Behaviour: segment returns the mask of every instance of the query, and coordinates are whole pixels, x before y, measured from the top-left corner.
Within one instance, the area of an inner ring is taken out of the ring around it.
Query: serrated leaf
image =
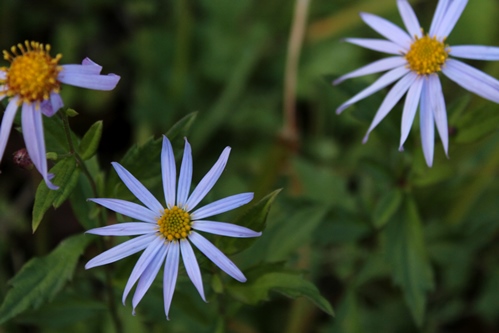
[[[393,279],[396,284],[401,287],[406,301],[410,309],[414,320],[418,326],[422,326],[426,304],[426,293],[434,288],[433,274],[425,246],[422,227],[415,203],[411,197],[406,196],[398,216],[390,221],[385,227],[384,232],[385,250],[389,264],[391,264]]]
[[[93,124],[85,134],[82,139],[78,148],[80,156],[84,161],[92,157],[96,152],[102,135],[103,123],[102,121],[98,121]]]
[[[377,204],[374,210],[373,216],[373,220],[374,226],[378,228],[382,228],[391,218],[395,214],[399,208],[402,202],[402,194],[399,189],[394,189],[385,193],[381,198]]]
[[[76,235],[68,238],[61,242],[58,247],[45,257],[39,258],[34,258],[27,262],[9,283],[13,287],[8,290],[4,300],[0,308],[0,324],[19,314],[28,309],[37,308],[44,303],[51,300],[63,287],[66,282],[72,278],[78,260],[86,245],[92,239],[83,235]]]
[[[266,220],[271,206],[277,195],[282,190],[280,189],[274,191],[263,198],[257,203],[250,207],[243,215],[236,219],[233,223],[239,225],[249,228],[255,231],[263,231],[266,226]],[[219,239],[217,245],[222,251],[228,255],[231,255],[242,251],[250,246],[255,242],[257,238],[242,238],[224,237]]]
[[[227,287],[229,294],[240,301],[251,305],[255,305],[263,301],[269,300],[271,291],[277,292],[294,299],[302,296],[307,298],[329,315],[334,315],[334,311],[330,304],[320,293],[313,283],[304,279],[301,272],[282,267],[282,264],[276,263],[269,263],[255,267],[245,272],[247,278],[247,282],[243,284],[232,282]]]
[[[43,218],[44,214],[52,206],[57,209],[67,198],[69,196],[76,185],[80,171],[80,169],[76,167],[76,162],[71,156],[58,162],[49,172],[55,175],[53,183],[59,186],[59,190],[50,190],[46,185],[44,181],[40,182],[35,195],[35,199],[32,214],[32,230],[35,232]]]

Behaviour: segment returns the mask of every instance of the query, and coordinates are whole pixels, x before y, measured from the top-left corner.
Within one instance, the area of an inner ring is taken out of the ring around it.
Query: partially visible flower
[[[140,301],[151,285],[164,262],[163,290],[165,315],[167,319],[176,283],[179,263],[181,255],[187,274],[205,302],[204,290],[199,266],[191,244],[195,245],[203,254],[229,275],[240,282],[245,282],[246,278],[233,262],[197,231],[206,232],[219,235],[243,238],[260,236],[262,232],[256,232],[244,227],[228,223],[205,220],[207,218],[240,207],[253,199],[253,193],[243,193],[227,197],[195,209],[201,200],[207,195],[218,179],[224,169],[229,156],[230,148],[226,147],[218,160],[189,196],[192,174],[192,164],[191,147],[186,139],[177,189],[175,160],[171,144],[164,136],[161,157],[161,164],[163,185],[166,208],[131,174],[117,162],[112,163],[119,176],[128,188],[145,206],[118,199],[98,198],[89,200],[121,214],[143,222],[126,222],[99,228],[91,229],[87,233],[105,236],[124,236],[141,235],[108,250],[90,260],[86,265],[86,269],[114,262],[138,252],[144,250],[137,262],[128,280],[122,297],[123,303],[135,283],[138,283],[132,300],[133,312]]]
[[[347,42],[377,51],[396,55],[391,57],[376,61],[338,78],[333,84],[338,84],[346,79],[390,70],[371,85],[340,106],[337,110],[338,114],[351,105],[367,97],[394,82],[399,80],[388,93],[378,110],[363,141],[366,142],[369,134],[391,110],[407,91],[402,117],[400,147],[401,151],[411,128],[418,105],[420,103],[420,127],[423,152],[428,166],[432,166],[434,147],[434,131],[435,123],[446,154],[448,153],[448,130],[446,108],[440,80],[437,73],[441,71],[446,76],[464,88],[486,99],[499,103],[499,81],[492,77],[460,61],[450,58],[454,57],[479,60],[499,60],[499,47],[461,45],[452,47],[445,44],[446,39],[452,30],[467,4],[468,0],[439,0],[428,34],[424,33],[414,12],[407,0],[396,0],[399,11],[408,33],[392,23],[373,14],[361,13],[361,18],[373,29],[389,40],[377,39],[347,38]]]
[[[121,78],[114,74],[100,75],[102,67],[87,58],[83,60],[82,64],[61,65],[57,64],[62,57],[59,53],[55,58],[50,56],[50,46],[27,40],[24,45],[20,44],[11,48],[9,52],[3,51],[4,59],[10,62],[10,67],[0,67],[0,100],[6,97],[10,97],[0,128],[0,161],[1,161],[18,107],[22,105],[22,130],[27,150],[35,166],[43,177],[48,187],[54,190],[59,188],[50,181],[54,176],[48,173],[42,118],[42,113],[47,116],[52,116],[64,105],[59,93],[61,83],[97,90],[113,90]]]

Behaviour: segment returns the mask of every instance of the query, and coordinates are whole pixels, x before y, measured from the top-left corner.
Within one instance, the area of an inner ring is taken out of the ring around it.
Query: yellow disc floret
[[[171,209],[165,209],[163,214],[160,219],[158,219],[157,223],[159,227],[159,231],[166,239],[170,241],[184,239],[187,237],[191,230],[191,221],[189,213],[180,208],[174,205]]]
[[[416,39],[412,44],[409,51],[406,53],[405,57],[408,63],[410,69],[420,75],[426,75],[441,71],[442,66],[448,57],[448,50],[443,42],[436,39],[436,37],[432,38],[426,35],[421,38],[416,37]]]
[[[52,92],[59,92],[60,87],[60,83],[57,79],[58,75],[62,68],[58,63],[62,56],[59,54],[53,58],[49,55],[50,49],[50,45],[46,45],[33,41],[29,42],[27,40],[24,45],[20,44],[11,48],[10,52],[3,50],[3,58],[11,63],[10,68],[0,68],[7,73],[4,80],[0,80],[0,84],[5,84],[7,89],[4,93],[8,96],[19,96],[20,102],[37,103],[47,100]]]

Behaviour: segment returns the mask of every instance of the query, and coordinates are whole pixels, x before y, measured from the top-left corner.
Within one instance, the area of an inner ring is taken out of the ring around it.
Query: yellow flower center
[[[166,239],[170,241],[184,239],[187,237],[190,232],[191,228],[191,221],[189,213],[180,208],[174,206],[170,209],[165,209],[164,213],[160,219],[158,219],[157,223],[159,227],[159,231]]]
[[[432,38],[426,35],[421,38],[416,37],[405,57],[408,63],[410,69],[420,75],[426,75],[441,71],[442,66],[448,57],[448,51],[444,43],[436,39],[436,37]]]
[[[31,103],[36,102],[38,103],[48,99],[51,92],[59,92],[60,84],[57,80],[58,75],[62,68],[58,63],[62,56],[59,53],[54,59],[49,55],[50,49],[50,45],[44,45],[40,43],[32,41],[30,42],[26,41],[24,45],[20,44],[11,48],[10,52],[3,50],[3,58],[11,63],[9,68],[0,68],[7,73],[5,80],[0,80],[0,84],[5,84],[7,89],[4,93],[8,96],[18,96],[21,102]]]

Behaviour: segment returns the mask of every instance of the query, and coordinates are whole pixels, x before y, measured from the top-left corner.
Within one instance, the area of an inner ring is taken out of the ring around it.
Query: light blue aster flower
[[[446,108],[440,80],[437,73],[441,72],[462,87],[486,99],[499,103],[499,81],[492,77],[452,57],[480,60],[499,60],[499,47],[463,45],[449,46],[445,44],[445,40],[452,30],[467,4],[468,0],[439,0],[428,34],[424,34],[415,13],[407,0],[397,0],[398,9],[408,33],[392,23],[378,16],[361,12],[361,18],[372,28],[388,40],[378,39],[346,38],[347,42],[377,51],[395,55],[372,63],[347,74],[335,80],[333,84],[338,84],[346,79],[380,72],[388,71],[368,87],[341,105],[337,110],[338,114],[348,107],[398,80],[388,93],[378,110],[364,138],[365,143],[370,133],[392,109],[402,96],[407,93],[402,116],[400,146],[401,151],[411,128],[418,106],[420,110],[420,128],[423,152],[428,166],[432,166],[434,147],[434,127],[436,126],[446,154],[448,153],[448,130]]]
[[[137,262],[128,280],[123,295],[123,303],[134,284],[138,283],[132,301],[133,311],[149,288],[164,263],[163,285],[165,314],[167,319],[177,279],[179,262],[181,256],[187,273],[202,298],[206,302],[199,266],[191,244],[195,245],[203,254],[229,275],[240,282],[245,282],[246,278],[233,262],[197,231],[226,236],[243,238],[260,236],[262,232],[256,232],[244,227],[228,223],[206,220],[206,218],[235,209],[251,201],[254,193],[243,193],[227,197],[195,209],[215,184],[225,167],[231,148],[226,147],[218,160],[189,196],[192,174],[192,164],[191,147],[186,139],[177,189],[175,160],[171,144],[164,136],[161,157],[161,164],[163,185],[166,208],[131,174],[118,163],[112,163],[122,181],[144,206],[119,199],[99,198],[90,200],[109,209],[142,222],[126,222],[100,228],[90,229],[87,233],[105,236],[138,236],[106,251],[89,261],[85,267],[90,268],[111,263],[138,252],[144,250]]]

